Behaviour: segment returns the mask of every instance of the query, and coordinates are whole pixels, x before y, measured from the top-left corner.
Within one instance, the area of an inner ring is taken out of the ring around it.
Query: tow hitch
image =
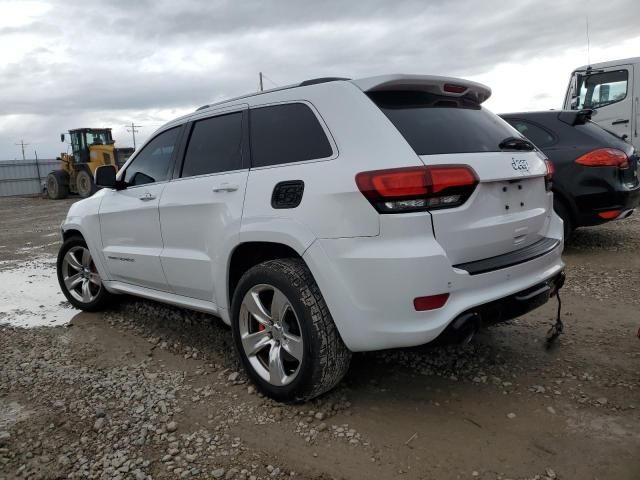
[[[564,272],[561,272],[557,278],[555,284],[555,289],[552,293],[552,296],[555,295],[557,299],[557,312],[556,321],[554,325],[549,329],[546,335],[546,344],[549,348],[562,333],[563,333],[564,327],[561,317],[562,302],[559,293],[561,289],[564,284],[566,276]]]

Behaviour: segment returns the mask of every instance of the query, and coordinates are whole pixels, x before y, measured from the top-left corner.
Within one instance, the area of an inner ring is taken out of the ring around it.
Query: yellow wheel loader
[[[71,130],[66,134],[61,134],[61,142],[65,141],[66,135],[70,137],[72,154],[62,153],[58,159],[60,163],[60,168],[49,173],[47,179],[47,193],[50,199],[61,199],[66,197],[71,193],[76,193],[84,198],[91,196],[97,189],[94,182],[94,174],[97,167],[104,165],[114,165],[118,170],[133,153],[134,148],[115,148],[110,128],[82,128]]]

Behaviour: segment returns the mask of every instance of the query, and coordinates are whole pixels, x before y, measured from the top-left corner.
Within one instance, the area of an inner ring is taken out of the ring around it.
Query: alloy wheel
[[[68,250],[64,257],[62,264],[62,276],[65,286],[72,297],[78,301],[87,304],[93,302],[98,296],[102,288],[102,283],[96,269],[88,248],[81,246],[77,246]]]
[[[304,346],[299,319],[289,300],[279,289],[267,284],[254,285],[245,295],[240,308],[239,331],[243,349],[252,367],[259,376],[274,386],[283,386],[289,384],[297,377],[302,363]]]

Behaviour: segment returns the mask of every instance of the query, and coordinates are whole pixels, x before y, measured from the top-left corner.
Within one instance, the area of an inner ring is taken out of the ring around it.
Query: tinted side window
[[[508,119],[507,121],[523,135],[526,137],[538,147],[542,147],[550,145],[554,140],[553,136],[545,130],[524,120],[514,119]]]
[[[130,185],[140,185],[168,180],[172,156],[178,137],[180,126],[166,131],[157,136],[143,148],[134,160],[127,168],[124,175],[124,181]]]
[[[499,151],[499,145],[505,138],[513,136],[513,132],[506,122],[470,99],[452,97],[417,91],[381,91],[369,93],[369,97],[384,113],[418,155]]]
[[[194,124],[187,149],[181,177],[186,177],[242,169],[241,145],[242,141],[242,113],[238,112],[198,121]]]
[[[300,161],[330,157],[332,153],[332,148],[318,120],[313,112],[307,105],[300,103],[287,104],[255,108],[251,110],[250,121],[250,130],[252,161],[252,167],[267,166]]]

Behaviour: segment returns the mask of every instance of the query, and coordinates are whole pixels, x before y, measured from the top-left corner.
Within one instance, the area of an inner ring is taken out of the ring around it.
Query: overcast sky
[[[487,83],[494,93],[486,105],[496,112],[560,108],[571,70],[587,62],[585,15],[589,15],[592,63],[640,55],[640,2],[636,0],[580,1],[552,0],[372,1],[255,1],[141,0],[23,1],[0,0],[0,160],[21,157],[17,141],[26,140],[28,156],[53,157],[66,150],[58,135],[69,128],[112,126],[117,146],[131,146],[131,136],[123,126],[132,121],[140,125],[140,141],[166,121],[206,103],[257,90],[258,71],[266,73],[265,86],[284,85],[319,76],[345,76],[353,78],[384,73],[417,73],[461,76]]]

